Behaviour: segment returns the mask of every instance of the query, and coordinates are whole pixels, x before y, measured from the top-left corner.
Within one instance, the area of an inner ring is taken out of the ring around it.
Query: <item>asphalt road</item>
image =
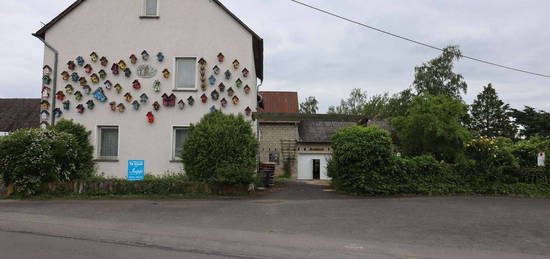
[[[287,188],[244,199],[180,200],[114,200],[80,201],[57,200],[45,201],[0,201],[0,258],[299,258],[550,258],[550,199],[538,199],[486,197],[356,198],[325,191],[323,187],[304,184],[289,184]]]

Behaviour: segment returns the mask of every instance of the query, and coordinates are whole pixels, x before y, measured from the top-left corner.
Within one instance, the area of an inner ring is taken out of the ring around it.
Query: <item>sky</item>
[[[439,55],[437,51],[394,38],[314,11],[287,0],[220,0],[265,40],[264,80],[261,91],[297,91],[301,102],[308,96],[314,96],[319,100],[320,112],[326,112],[330,105],[337,105],[355,88],[360,88],[370,95],[388,93],[393,94],[410,87],[414,79],[414,68]],[[458,1],[418,0],[300,0],[360,22],[440,47],[459,45],[463,54],[543,74],[550,74],[550,36],[548,12],[550,8],[550,1],[530,0],[464,0]],[[4,74],[0,78],[0,98],[36,98],[40,97],[43,44],[31,35],[72,3],[74,0],[2,0],[3,6],[0,10],[0,67]],[[550,78],[532,76],[463,59],[456,63],[455,72],[462,74],[469,86],[465,101],[470,104],[486,84],[492,83],[501,98],[516,109],[527,105],[550,112]]]

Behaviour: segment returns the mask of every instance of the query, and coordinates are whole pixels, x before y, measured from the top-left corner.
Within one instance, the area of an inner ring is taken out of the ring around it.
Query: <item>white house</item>
[[[182,172],[182,164],[178,159],[177,155],[186,136],[186,129],[190,124],[198,122],[204,115],[214,109],[233,114],[241,113],[251,119],[250,113],[257,110],[258,79],[263,81],[263,40],[217,0],[78,0],[33,35],[45,43],[41,117],[41,124],[45,126],[63,119],[71,119],[86,126],[92,133],[98,172],[122,178],[127,176],[130,160],[144,161],[146,173]]]

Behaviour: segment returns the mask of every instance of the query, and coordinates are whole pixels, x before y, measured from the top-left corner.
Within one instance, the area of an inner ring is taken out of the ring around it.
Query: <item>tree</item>
[[[501,100],[499,98],[494,88],[490,84],[484,87],[483,91],[479,94],[470,108],[471,116],[470,129],[474,131],[477,136],[483,136],[492,138],[499,137],[515,138],[516,129],[510,119],[509,113],[510,107]]]
[[[375,95],[369,98],[366,91],[364,92],[359,89],[353,89],[348,99],[342,100],[340,106],[330,106],[328,113],[335,114],[360,115],[365,116],[369,118],[383,118],[387,117],[388,111],[388,104],[390,100],[389,94],[385,93],[380,95]]]
[[[463,118],[467,116],[467,106],[460,101],[443,95],[437,96],[428,95],[416,97],[406,115],[397,117],[392,119],[391,123],[398,136],[400,144],[400,148],[406,155],[415,156],[427,154],[432,154],[437,160],[455,161],[462,153],[464,144],[469,138],[469,132],[462,124]]]
[[[303,103],[300,104],[300,113],[307,114],[316,114],[318,110],[318,102],[314,96],[311,96],[307,98],[306,99]]]
[[[514,109],[513,108],[511,114],[514,119],[515,117],[515,123],[521,126],[520,135],[526,138],[531,138],[537,136],[548,138],[550,138],[550,113],[543,111],[536,111],[534,107],[525,106],[523,111]]]
[[[410,107],[415,96],[412,90],[410,88],[393,95],[389,100],[387,104],[386,113],[386,117],[391,118],[405,115]]]
[[[415,67],[415,78],[413,85],[416,90],[418,95],[444,95],[456,99],[461,99],[461,92],[467,93],[467,85],[462,75],[453,72],[454,64],[454,60],[458,61],[462,56],[461,52],[458,46],[449,46],[443,50],[443,52],[440,56],[425,63],[418,67]]]

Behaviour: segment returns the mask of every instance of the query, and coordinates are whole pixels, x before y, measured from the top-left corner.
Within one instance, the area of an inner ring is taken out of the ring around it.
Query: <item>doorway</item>
[[[316,180],[320,180],[321,176],[321,163],[320,159],[312,159],[313,165],[313,173],[312,171],[313,179]]]

